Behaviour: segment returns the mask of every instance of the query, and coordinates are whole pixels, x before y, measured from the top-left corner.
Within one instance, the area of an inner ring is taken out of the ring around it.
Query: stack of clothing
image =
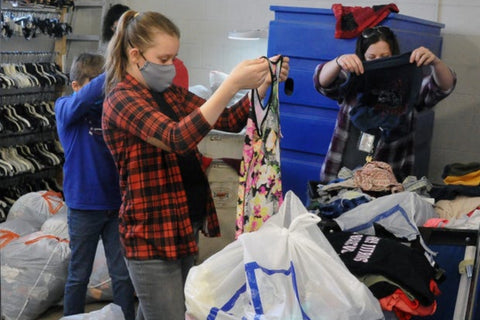
[[[374,295],[378,299],[383,310],[393,311],[399,320],[407,320],[415,316],[427,316],[435,313],[437,306],[435,299],[440,293],[437,283],[443,276],[442,271],[431,265],[420,250],[408,246],[396,240],[369,235],[346,232],[332,232],[325,235],[349,270],[353,274],[369,288]]]
[[[443,180],[445,184],[457,185],[480,186],[480,162],[463,163],[453,163],[445,166],[442,176]]]

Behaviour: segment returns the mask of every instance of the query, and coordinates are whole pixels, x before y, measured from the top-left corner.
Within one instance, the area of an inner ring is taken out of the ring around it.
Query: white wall
[[[458,78],[457,86],[452,95],[437,105],[434,133],[432,144],[429,179],[435,182],[441,182],[441,174],[445,165],[454,162],[480,162],[480,114],[478,110],[480,103],[480,2],[476,0],[399,0],[395,2],[402,14],[443,23],[447,26],[442,31],[444,38],[442,59],[456,71]],[[335,3],[351,6],[369,6],[388,3],[384,1],[353,1],[283,0],[276,1],[260,0],[133,0],[122,2],[137,10],[142,11],[154,10],[162,12],[173,20],[180,28],[182,33],[179,57],[185,62],[190,74],[190,85],[199,84],[208,85],[208,74],[210,70],[230,71],[240,60],[265,55],[267,51],[267,40],[251,41],[239,41],[226,39],[228,31],[237,30],[265,28],[273,18],[273,12],[269,9],[271,5],[329,8]]]

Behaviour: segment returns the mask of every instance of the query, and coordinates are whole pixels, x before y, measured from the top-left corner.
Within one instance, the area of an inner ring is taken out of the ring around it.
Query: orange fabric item
[[[13,240],[19,238],[19,236],[17,233],[7,230],[0,230],[0,250]]]
[[[25,244],[28,245],[32,244],[39,241],[43,239],[55,239],[59,242],[69,242],[69,240],[67,239],[61,239],[53,235],[42,235],[44,236],[40,236],[31,240],[26,241]]]
[[[480,170],[479,170],[460,176],[446,176],[443,180],[445,184],[456,185],[478,186],[480,185]]]
[[[63,201],[58,201],[58,199],[56,198],[62,199],[62,195],[59,193],[50,190],[42,194],[42,196],[45,200],[48,206],[50,214],[55,214],[65,205]]]
[[[380,304],[382,309],[395,312],[396,316],[401,320],[407,320],[411,319],[413,315],[420,316],[424,316],[433,315],[437,308],[437,303],[435,302],[428,306],[424,306],[419,304],[418,300],[410,300],[407,296],[401,289],[397,289],[392,295],[379,299]],[[436,284],[432,287],[432,281],[431,283],[431,290],[437,295],[439,294],[439,290]]]

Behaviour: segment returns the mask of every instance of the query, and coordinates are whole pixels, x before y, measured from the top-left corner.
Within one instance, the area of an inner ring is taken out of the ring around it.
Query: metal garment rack
[[[0,281],[0,319],[3,320],[4,320],[2,308],[2,293],[1,278]],[[2,0],[0,0],[0,15],[2,11]],[[0,276],[1,274],[1,251],[0,253]]]
[[[475,314],[478,313],[478,307],[477,303],[478,293],[478,285],[480,274],[480,230],[477,231],[476,248],[476,252],[474,261],[473,278],[472,278],[469,292],[468,297],[468,301],[466,309],[466,319],[471,320],[475,320]]]
[[[419,230],[425,240],[432,245],[448,245],[465,246],[466,253],[470,249],[475,248],[473,254],[469,255],[473,257],[473,267],[471,271],[471,276],[465,275],[465,280],[463,289],[465,294],[463,302],[461,304],[457,299],[457,307],[461,308],[457,315],[462,316],[458,319],[473,320],[478,319],[478,297],[480,270],[480,227],[478,230],[470,229],[457,229],[437,228],[419,227]],[[462,279],[460,281],[462,284]]]
[[[2,308],[2,293],[1,278],[0,281],[0,319],[3,320],[4,320]],[[0,15],[2,11],[2,0],[0,0]],[[0,276],[1,274],[1,251],[0,253]]]
[[[60,18],[59,9],[43,6],[19,7],[6,6],[1,6],[4,0],[0,0],[0,15],[5,11],[16,13],[35,13],[44,15],[47,14],[57,14]],[[20,54],[27,58],[31,58],[32,55],[45,54],[48,58],[58,56],[59,52],[50,52],[28,51],[28,50],[21,53],[19,52],[1,52],[2,56]],[[5,318],[3,314],[2,301],[2,286],[0,281],[0,319],[4,320]],[[21,95],[23,91],[19,90],[19,92],[15,91],[11,94],[17,95]],[[0,275],[1,273],[1,259],[2,255],[0,251]],[[7,94],[2,91],[1,94],[3,99]]]

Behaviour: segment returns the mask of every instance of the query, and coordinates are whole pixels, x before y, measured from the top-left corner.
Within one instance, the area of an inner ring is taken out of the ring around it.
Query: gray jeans
[[[185,304],[184,287],[187,276],[190,269],[195,263],[195,256],[188,256],[181,259],[173,261],[169,261],[156,259],[142,261],[136,260],[126,260],[131,279],[139,301],[136,320],[185,320]],[[194,223],[193,227],[197,245],[199,241],[199,231],[201,227],[201,223]]]
[[[194,257],[190,256],[174,261],[157,260],[159,259],[142,261],[134,260],[127,260],[127,266],[139,301],[136,320],[159,320],[163,319],[168,320],[185,319],[185,308],[184,285],[189,269],[194,265]]]

